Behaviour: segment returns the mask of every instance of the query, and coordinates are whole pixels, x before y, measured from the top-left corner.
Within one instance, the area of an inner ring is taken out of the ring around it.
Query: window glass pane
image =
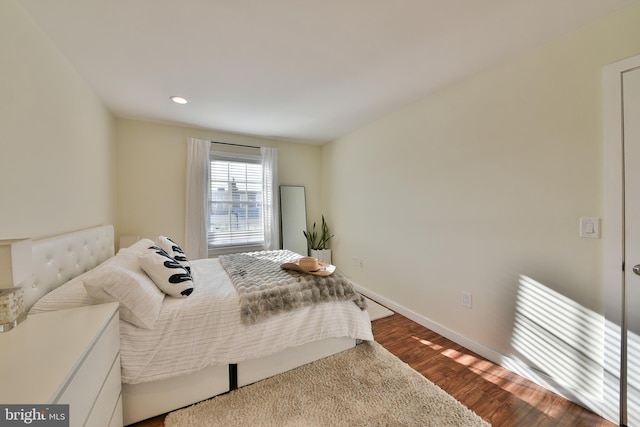
[[[262,165],[257,163],[250,163],[240,160],[236,161],[212,158],[211,162],[210,211],[209,246],[217,248],[239,245],[255,245],[264,243],[262,197]]]

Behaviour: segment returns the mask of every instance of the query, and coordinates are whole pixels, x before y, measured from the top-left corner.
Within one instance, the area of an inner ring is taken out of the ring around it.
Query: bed
[[[121,301],[120,324],[124,421],[126,425],[186,406],[353,347],[359,340],[373,340],[368,312],[349,299],[309,305],[252,320],[239,315],[239,293],[228,273],[229,267],[217,259],[188,261],[193,279],[193,291],[185,298],[168,296],[161,292],[161,299],[154,293],[144,295],[145,301],[161,300],[157,315],[136,309]],[[32,282],[24,285],[24,301],[31,317],[43,312],[71,308],[99,302],[89,285],[106,277],[119,284],[130,280],[120,271],[120,264],[137,262],[139,250],[155,241],[146,240],[115,253],[113,226],[107,225],[33,241],[34,274]],[[206,298],[215,300],[215,304],[200,304]],[[150,306],[157,307],[157,303],[144,302],[145,311]]]

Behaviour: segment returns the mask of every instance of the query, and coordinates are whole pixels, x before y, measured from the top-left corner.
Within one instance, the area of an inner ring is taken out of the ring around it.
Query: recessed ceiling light
[[[188,102],[186,98],[179,96],[171,96],[170,99],[174,102],[178,104],[187,104],[187,102]]]

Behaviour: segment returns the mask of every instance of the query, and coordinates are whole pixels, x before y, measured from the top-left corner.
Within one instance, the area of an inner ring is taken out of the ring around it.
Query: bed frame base
[[[287,371],[297,367],[323,358],[355,346],[355,340],[352,338],[345,337],[343,338],[335,338],[312,342],[302,346],[286,349],[273,355],[257,359],[248,360],[238,364],[238,386],[241,387]]]
[[[236,365],[228,365],[206,368],[193,374],[157,381],[132,385],[124,383],[122,388],[123,398],[124,425],[128,425],[196,403],[227,392],[236,388],[244,386],[312,362],[353,347],[357,343],[351,338],[331,338],[284,350],[271,356],[242,362]]]
[[[148,418],[169,412],[222,393],[229,392],[229,386],[228,365],[210,367],[188,375],[176,377],[169,379],[137,384],[122,384],[123,415],[124,425],[128,425]]]

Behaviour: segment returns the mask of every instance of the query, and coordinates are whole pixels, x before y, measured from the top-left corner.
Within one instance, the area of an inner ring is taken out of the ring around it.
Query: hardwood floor
[[[371,322],[375,340],[399,358],[429,379],[495,427],[547,427],[565,426],[570,427],[615,427],[615,424],[609,422],[589,411],[489,361],[424,327],[398,314]],[[160,416],[135,424],[136,427],[164,427],[164,416]]]
[[[398,314],[372,322],[375,340],[399,358],[429,379],[495,427],[526,426],[565,426],[614,427],[614,424],[575,404],[541,387],[506,369],[492,363],[465,348]]]

